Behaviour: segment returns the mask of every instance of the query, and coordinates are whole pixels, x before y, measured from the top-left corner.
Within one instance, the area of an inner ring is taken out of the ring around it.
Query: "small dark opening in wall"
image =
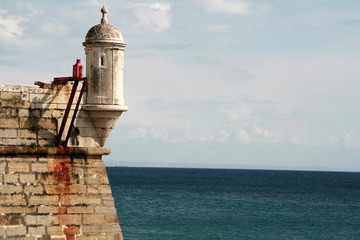
[[[100,63],[102,67],[103,66],[105,65],[104,58],[105,57],[101,57]]]

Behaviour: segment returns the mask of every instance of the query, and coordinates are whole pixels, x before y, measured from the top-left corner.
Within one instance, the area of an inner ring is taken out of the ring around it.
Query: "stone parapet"
[[[71,82],[65,85],[57,85],[52,82],[36,82],[38,85],[30,85],[8,84],[0,83],[0,146],[14,146],[49,147],[54,146],[55,140],[58,136],[73,85]],[[96,109],[89,109],[88,105],[84,105],[81,99],[79,111],[76,116],[68,144],[68,146],[91,147],[103,147],[106,141],[122,112],[127,111],[127,106],[115,106],[111,105]],[[65,131],[61,139],[64,140],[70,128],[70,124],[79,94],[79,90],[76,93],[65,127]],[[81,82],[79,87],[76,89],[81,89]]]

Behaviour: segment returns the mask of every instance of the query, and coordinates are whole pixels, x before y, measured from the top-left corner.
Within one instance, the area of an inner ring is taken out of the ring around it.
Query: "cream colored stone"
[[[26,226],[17,226],[13,227],[9,227],[5,229],[6,235],[8,237],[21,236],[25,236],[27,234],[27,230]]]
[[[17,100],[21,100],[21,93],[19,92],[8,92],[2,91],[4,92],[0,92],[0,98],[3,100],[12,100],[16,101]]]
[[[36,139],[36,132],[28,129],[19,129],[18,132],[20,138],[31,139]]]
[[[29,203],[29,205],[58,205],[59,201],[59,196],[55,195],[44,195],[40,196],[34,195],[36,196],[30,196]]]
[[[18,183],[19,176],[17,175],[19,174],[5,174],[4,177],[4,182],[7,183]]]
[[[21,117],[29,117],[30,116],[29,111],[30,113],[29,109],[19,109],[18,116]]]
[[[9,162],[8,165],[8,169],[9,173],[18,172],[29,172],[30,168],[28,163],[26,162]]]
[[[32,171],[35,172],[48,172],[50,171],[49,167],[47,163],[33,163],[31,166]]]
[[[2,118],[0,122],[0,128],[10,128],[15,129],[19,128],[19,118],[15,117],[11,117],[13,118]]]
[[[15,129],[0,129],[0,136],[3,138],[16,138],[17,136],[17,130]]]
[[[40,226],[36,227],[29,227],[28,229],[28,233],[34,235],[42,235],[46,233],[45,226]]]
[[[34,183],[36,178],[35,179],[35,175],[34,173],[31,173],[27,174],[19,174],[20,182],[24,184],[25,183]]]
[[[32,186],[34,185],[27,185],[29,186],[25,186],[24,189],[24,193],[29,194],[43,194],[44,192],[44,187],[41,185]]]
[[[2,194],[6,194],[21,193],[23,191],[23,187],[20,185],[0,185],[0,193]]]
[[[6,162],[0,162],[0,173],[5,174],[6,173],[5,168],[6,170]]]

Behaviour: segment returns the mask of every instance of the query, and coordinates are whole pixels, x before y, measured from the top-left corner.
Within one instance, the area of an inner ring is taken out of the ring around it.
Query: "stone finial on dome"
[[[102,14],[101,24],[107,24],[108,22],[107,16],[106,15],[108,12],[108,10],[105,5],[104,5],[101,10]]]
[[[115,27],[110,24],[108,24],[107,13],[108,13],[108,9],[104,5],[101,10],[102,16],[101,23],[94,26],[88,31],[85,38],[85,42],[82,44],[85,46],[88,44],[107,43],[119,44],[123,46],[125,46],[124,40],[122,35],[120,31]]]

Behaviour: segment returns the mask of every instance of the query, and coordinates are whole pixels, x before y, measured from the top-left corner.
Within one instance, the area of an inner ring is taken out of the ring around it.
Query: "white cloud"
[[[243,143],[251,143],[253,141],[250,135],[245,129],[241,128],[239,128],[235,133],[235,139],[240,142]]]
[[[21,16],[18,16],[15,15],[11,16],[0,16],[0,26],[2,30],[0,34],[1,34],[6,37],[10,38],[15,37],[21,37],[23,34],[23,28],[20,26],[22,22],[23,23],[28,21],[28,19]]]
[[[262,138],[271,139],[272,142],[280,142],[282,137],[286,134],[280,131],[272,130],[263,129],[256,125],[254,125],[254,133]]]
[[[23,24],[30,22],[35,16],[40,14],[40,12],[33,9],[30,5],[24,4],[18,4],[18,8],[21,8],[22,11],[21,14],[10,14],[12,12],[4,9],[0,9],[0,42],[3,44],[15,45],[19,47],[30,47],[38,46],[40,41],[35,39],[30,36],[26,34]]]
[[[137,3],[129,4],[130,8],[133,9],[138,22],[137,22],[136,26],[144,30],[157,33],[162,32],[170,28],[171,17],[170,14],[171,5],[169,4],[154,2],[156,3]]]
[[[212,13],[221,14],[225,13],[228,14],[246,15],[251,12],[252,4],[249,3],[244,1],[234,0],[204,0],[203,3],[205,10]]]

